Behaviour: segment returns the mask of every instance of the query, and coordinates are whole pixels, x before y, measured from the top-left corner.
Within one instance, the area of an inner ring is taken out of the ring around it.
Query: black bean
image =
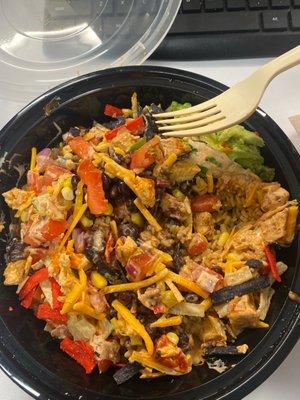
[[[109,198],[113,200],[122,199],[120,198],[125,199],[129,198],[134,197],[134,194],[123,181],[117,180],[116,182],[115,180],[111,187],[109,193]]]
[[[177,271],[179,271],[180,270],[184,263],[184,262],[181,251],[181,244],[179,241],[175,246],[175,247],[173,255],[173,263],[172,263],[176,270]]]
[[[96,249],[91,246],[87,246],[84,251],[84,253],[88,260],[92,263],[96,265],[97,263],[101,261],[101,256],[100,252],[96,250]]]
[[[130,308],[131,307],[133,302],[136,298],[137,297],[135,293],[127,291],[128,292],[121,292],[117,294],[116,298],[126,306]]]
[[[124,161],[124,157],[118,154],[113,151],[110,152],[110,157],[117,163],[121,165],[122,165],[123,161]]]
[[[261,268],[263,266],[263,262],[261,260],[255,259],[251,259],[247,260],[245,264],[249,267],[252,268]]]
[[[78,182],[79,184],[80,179],[77,175],[73,175],[71,179],[71,182],[73,190],[76,190],[77,188]]]
[[[220,266],[216,265],[213,265],[211,269],[217,273],[223,276],[224,276],[224,272],[222,268]]]
[[[138,239],[140,231],[139,227],[135,224],[130,222],[123,222],[125,223],[121,223],[119,227],[119,232],[121,236],[129,236],[136,240]]]
[[[147,141],[153,138],[158,131],[158,128],[153,117],[149,114],[145,115],[146,122],[146,126],[144,132],[144,136]]]
[[[190,347],[189,342],[189,337],[187,333],[182,329],[179,334],[179,340],[178,345],[184,352],[189,350]]]
[[[25,244],[21,242],[21,240],[15,237],[14,237],[7,242],[6,247],[6,258],[7,262],[12,262],[20,260],[25,258],[24,252],[25,248]]]
[[[109,176],[105,174],[102,174],[102,182],[104,191],[106,195],[107,196],[109,192],[110,186],[111,188],[112,182],[113,182],[111,178],[107,177]]]
[[[109,311],[109,317],[112,318],[116,318],[117,316],[117,311],[113,308],[111,307]]]
[[[191,293],[190,293],[186,295],[185,298],[187,302],[191,303],[195,303],[199,302],[199,298],[197,294]]]
[[[193,181],[189,180],[191,181],[186,181],[181,183],[180,186],[180,190],[186,195],[188,195],[191,190],[193,183]]]

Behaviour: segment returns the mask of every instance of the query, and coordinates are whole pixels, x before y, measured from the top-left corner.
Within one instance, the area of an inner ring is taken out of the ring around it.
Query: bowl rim
[[[125,75],[129,73],[145,74],[164,75],[180,80],[187,84],[189,80],[206,86],[219,92],[226,90],[227,86],[204,76],[183,70],[166,67],[154,66],[128,66],[96,71],[73,79],[51,89],[37,98],[27,105],[20,111],[0,130],[0,143],[1,153],[8,132],[25,117],[27,113],[37,108],[39,112],[32,121],[35,125],[45,118],[42,108],[55,96],[61,97],[62,101],[59,107],[76,98],[63,95],[62,92],[88,81],[98,78],[103,79],[112,74]],[[272,374],[293,348],[300,336],[300,317],[299,312],[300,306],[290,301],[287,297],[281,311],[286,308],[292,316],[287,330],[282,334],[278,326],[276,332],[278,340],[276,352],[268,354],[267,360],[259,367],[257,359],[253,370],[248,372],[247,378],[241,378],[239,384],[235,381],[226,393],[220,395],[219,399],[239,399],[250,392]],[[0,367],[16,384],[33,397],[45,400],[51,395],[57,400],[65,398],[57,389],[46,384],[45,379],[41,379],[29,373],[27,369],[15,360],[12,346],[14,338],[5,338],[1,334],[0,341]],[[288,154],[299,179],[300,175],[300,156],[290,140],[276,123],[262,110],[258,107],[254,115],[248,120],[278,134],[277,141],[282,150]],[[300,293],[300,269],[297,268],[291,287]],[[178,393],[188,398],[197,396],[197,388]],[[274,337],[276,327],[274,322],[274,327],[266,334],[263,340],[266,344],[275,340],[270,340],[271,332]],[[92,91],[85,91],[78,96],[81,97],[100,90],[100,88]],[[7,329],[1,317],[0,322],[1,331]],[[120,396],[105,396],[100,394],[98,398],[120,398]],[[202,399],[212,400],[216,398],[210,395]],[[170,396],[170,399],[178,396],[177,393]],[[212,382],[208,381],[204,386]],[[157,399],[162,397],[158,395]]]

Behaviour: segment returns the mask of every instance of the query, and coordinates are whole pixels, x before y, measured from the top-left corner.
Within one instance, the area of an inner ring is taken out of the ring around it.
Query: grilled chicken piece
[[[180,221],[185,221],[190,214],[191,214],[191,211],[189,201],[187,197],[182,201],[181,201],[174,196],[171,195],[167,193],[164,193],[162,197],[161,203],[161,207],[164,213],[168,216],[172,218],[174,218]]]
[[[227,316],[229,319],[232,329],[237,336],[244,328],[250,327],[254,327],[257,323],[259,321],[259,317],[253,301],[253,297],[248,294],[240,297],[237,297],[230,301],[229,306],[229,311]]]
[[[217,318],[212,316],[208,316],[202,320],[200,337],[202,341],[205,345],[209,344],[210,345],[221,344],[226,345],[226,340],[227,338],[224,325],[221,320]]]
[[[260,190],[260,196],[258,197],[261,197],[260,204],[262,210],[265,211],[273,210],[278,207],[285,205],[289,198],[289,193],[276,182],[273,182],[268,184],[266,183],[261,185]]]
[[[189,152],[191,150],[190,146],[181,139],[175,138],[170,138],[166,139],[161,139],[160,144],[162,148],[165,160],[171,153],[175,153],[177,156],[183,153]]]
[[[214,224],[212,215],[208,212],[199,212],[201,213],[196,213],[195,212],[193,221],[195,232],[202,234],[202,235],[210,237],[213,233],[214,229]]]

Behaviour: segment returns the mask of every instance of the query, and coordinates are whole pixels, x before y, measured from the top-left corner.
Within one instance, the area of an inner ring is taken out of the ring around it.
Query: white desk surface
[[[269,87],[262,100],[260,105],[278,124],[292,141],[300,153],[300,134],[297,134],[287,118],[293,115],[300,114],[300,66],[286,72],[274,80]],[[299,382],[300,340],[288,357],[276,371],[260,386],[247,396],[244,400],[297,400],[300,398],[299,391]],[[148,61],[147,64],[168,66],[176,68],[183,69],[198,73],[219,81],[230,86],[248,75],[258,67],[267,61],[266,59],[248,59],[244,60],[201,61],[169,62]],[[28,395],[20,389],[6,377],[4,373],[0,371],[0,400],[32,400],[32,397]],[[25,105],[22,103],[4,102],[0,100],[0,128],[17,112]]]

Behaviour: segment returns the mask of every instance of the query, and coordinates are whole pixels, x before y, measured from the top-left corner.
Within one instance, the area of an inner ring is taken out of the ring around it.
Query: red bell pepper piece
[[[94,150],[91,144],[82,138],[82,137],[79,136],[69,140],[68,144],[72,149],[75,154],[81,159],[92,159],[94,155]]]
[[[109,104],[106,104],[104,111],[104,115],[115,118],[119,117],[124,115],[122,109],[119,108]]]
[[[271,270],[272,275],[277,282],[282,282],[282,280],[279,274],[277,266],[276,259],[273,253],[268,245],[265,245],[264,248],[264,252],[267,259],[268,265],[269,270]]]
[[[87,374],[91,373],[97,364],[95,359],[93,350],[90,345],[83,341],[74,341],[66,337],[61,341],[60,345],[60,349],[65,352],[77,362],[84,368]]]
[[[198,233],[196,233],[193,235],[188,247],[188,252],[191,256],[195,256],[200,254],[201,253],[208,247],[208,243],[205,237],[202,235]]]
[[[107,263],[110,264],[112,260],[111,253],[113,252],[115,243],[114,237],[111,231],[110,233],[106,243],[105,252],[104,251],[105,258]]]
[[[37,311],[36,317],[39,319],[46,320],[50,320],[54,322],[61,323],[66,323],[67,321],[67,316],[65,315],[61,315],[59,310],[53,310],[49,304],[44,303],[39,305]]]
[[[212,194],[205,194],[203,195],[199,195],[192,198],[191,203],[191,208],[193,212],[210,212],[214,211],[214,206],[219,202],[219,198],[216,196]]]
[[[151,152],[154,146],[156,146],[160,141],[159,137],[155,136],[132,154],[130,168],[133,169],[147,168],[155,162],[155,155]]]
[[[108,142],[109,141],[111,140],[117,136],[119,132],[121,127],[117,127],[105,133],[105,138]],[[124,125],[121,126],[124,127]]]
[[[36,288],[34,288],[25,296],[21,302],[21,304],[24,308],[29,309],[31,307],[33,300],[35,294]]]
[[[90,160],[84,160],[80,162],[77,171],[77,173],[87,187],[87,191],[88,199],[87,201],[89,209],[92,214],[97,215],[104,213],[108,211],[108,202],[105,196],[103,188],[102,179],[102,175],[101,171],[96,168]]]
[[[62,294],[60,286],[54,278],[50,278],[52,293],[52,305],[54,310],[61,310],[62,306],[62,304],[58,299],[58,297],[62,296]]]
[[[47,279],[48,279],[49,276],[47,268],[43,268],[39,270],[38,270],[32,275],[30,276],[22,288],[19,294],[20,299],[22,300],[34,289],[39,285],[39,283]]]

